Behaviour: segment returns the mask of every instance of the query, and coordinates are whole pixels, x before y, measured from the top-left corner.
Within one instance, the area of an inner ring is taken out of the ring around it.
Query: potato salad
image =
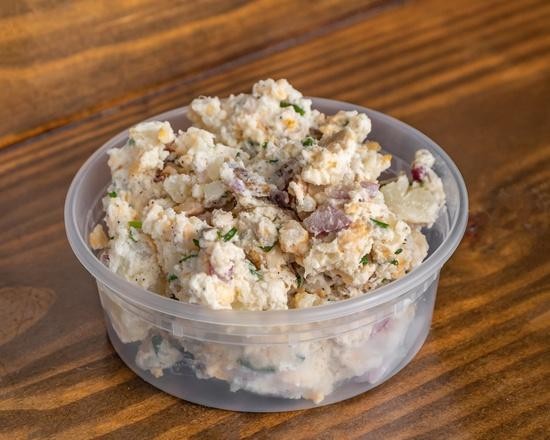
[[[188,129],[176,131],[165,121],[143,122],[130,129],[126,145],[108,151],[112,180],[103,199],[104,219],[90,232],[89,243],[112,272],[159,295],[209,308],[260,311],[313,307],[363,295],[410,272],[424,260],[429,248],[422,229],[431,227],[445,201],[442,182],[433,169],[435,158],[426,150],[418,150],[407,172],[397,175],[385,175],[393,158],[370,136],[371,122],[366,114],[345,110],[329,116],[311,108],[312,103],[283,79],[256,82],[250,94],[232,95],[226,98],[200,97],[191,102],[187,116],[192,124]],[[329,342],[312,342],[290,347],[218,347],[155,332],[148,324],[134,320],[121,307],[112,324],[123,343],[140,342],[136,363],[157,377],[185,358],[193,365],[198,377],[227,380],[232,390],[245,389],[256,393],[322,401],[336,383],[350,377],[379,372],[398,345],[414,313],[414,306],[407,304],[391,319]],[[365,359],[353,354],[359,348],[354,340],[375,340],[385,333],[394,342],[376,345],[380,356]],[[346,367],[337,370],[328,366],[335,360]]]

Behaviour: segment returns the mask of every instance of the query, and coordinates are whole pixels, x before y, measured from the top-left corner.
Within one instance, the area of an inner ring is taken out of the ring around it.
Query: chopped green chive
[[[390,225],[386,223],[372,218],[369,219],[378,226],[382,228],[388,228],[389,226]]]
[[[195,246],[199,249],[200,249],[200,243],[198,239],[194,239],[192,240]]]
[[[299,106],[296,104],[289,103],[288,101],[281,101],[280,103],[280,107],[283,108],[284,108],[292,106],[295,111],[299,114],[303,116],[305,113],[304,109]]]
[[[253,275],[254,275],[260,279],[263,279],[263,275],[261,273],[252,262],[248,261],[249,269],[250,273]]]
[[[308,146],[312,146],[314,143],[314,142],[313,138],[308,136],[305,140],[302,141],[302,145],[308,147]]]
[[[133,146],[135,145],[135,140],[133,138],[129,138],[128,141],[128,145]]]
[[[265,149],[267,148],[268,142],[267,141],[262,144],[262,148]]]
[[[129,226],[137,229],[141,229],[142,225],[142,222],[140,221],[129,221],[128,224]]]
[[[403,250],[404,249],[400,248],[398,249],[393,253],[396,255],[400,254],[400,252],[401,254]]]
[[[390,261],[390,264],[397,266],[398,264],[398,260],[394,259]]]
[[[274,247],[276,243],[271,244],[273,245],[267,246],[259,246],[260,248],[261,249],[266,252],[270,252]]]
[[[191,258],[197,257],[199,255],[197,254],[190,254],[188,255],[187,255],[183,257],[179,260],[179,263],[181,263],[190,259]]]
[[[254,367],[249,361],[245,359],[240,358],[239,357],[238,362],[242,367],[261,373],[273,373],[277,370],[274,366],[260,367]]]
[[[107,195],[111,198],[115,198],[117,197],[117,193],[114,191],[110,192],[108,192]]]
[[[360,264],[364,266],[365,265],[369,263],[369,256],[370,255],[366,254],[360,259]]]
[[[172,274],[171,273],[168,277],[168,281],[170,282],[176,280],[178,277],[176,275]]]
[[[231,240],[235,235],[237,233],[237,229],[234,227],[222,236],[223,240],[224,241],[226,242]]]
[[[271,159],[267,161],[270,163],[277,163],[278,161],[278,159]]]
[[[300,274],[296,274],[296,280],[298,289],[299,288],[303,285],[304,281],[302,276]]]
[[[151,339],[152,344],[156,355],[158,355],[161,343],[162,343],[162,336],[158,335],[154,335]]]

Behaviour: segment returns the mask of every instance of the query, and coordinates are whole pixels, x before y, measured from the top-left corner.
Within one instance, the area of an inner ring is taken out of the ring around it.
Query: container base
[[[152,374],[137,367],[135,363],[135,358],[139,343],[126,344],[121,342],[107,318],[107,331],[111,343],[121,359],[131,370],[145,381],[157,388],[169,394],[189,402],[219,409],[243,412],[276,412],[293,411],[314,408],[334,403],[354,397],[382,384],[401,370],[412,360],[422,346],[429,332],[429,327],[411,328],[408,333],[407,339],[415,341],[406,355],[398,364],[390,367],[389,373],[385,373],[377,382],[373,383],[351,379],[341,384],[328,396],[318,404],[306,399],[290,399],[259,395],[243,390],[231,391],[228,382],[216,379],[198,379],[191,368],[187,367],[177,372],[166,372],[162,377],[156,378]]]

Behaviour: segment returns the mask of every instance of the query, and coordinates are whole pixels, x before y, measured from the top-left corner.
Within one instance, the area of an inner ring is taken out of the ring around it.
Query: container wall
[[[105,286],[98,284],[110,338],[119,355],[138,375],[160,389],[187,400],[210,406],[245,411],[276,411],[306,408],[338,401],[361,393],[383,382],[406,365],[421,346],[429,330],[437,285],[437,277],[433,277],[420,295],[407,295],[392,303],[355,317],[359,325],[353,329],[327,337],[293,343],[258,343],[255,337],[241,337],[238,342],[217,342],[174,334],[152,323]],[[288,339],[303,340],[298,333]]]

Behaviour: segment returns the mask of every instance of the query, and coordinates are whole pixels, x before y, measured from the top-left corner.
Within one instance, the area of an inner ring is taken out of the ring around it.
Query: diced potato
[[[307,252],[308,248],[309,235],[307,231],[302,227],[300,223],[294,220],[289,220],[283,224],[279,231],[279,242],[282,250],[289,253],[303,255]]]
[[[97,224],[94,228],[89,235],[89,243],[93,250],[100,250],[106,248],[108,245],[109,240],[101,224]]]

